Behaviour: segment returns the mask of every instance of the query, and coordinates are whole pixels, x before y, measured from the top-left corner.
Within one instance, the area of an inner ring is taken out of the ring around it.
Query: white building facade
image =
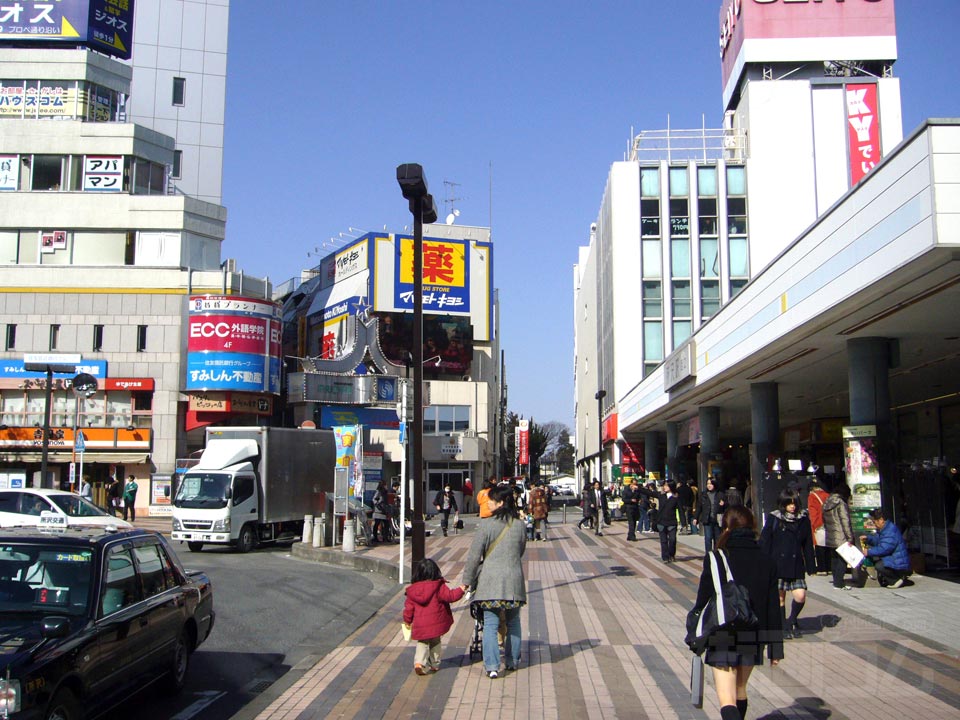
[[[957,366],[944,311],[957,296],[951,249],[958,241],[953,188],[958,166],[956,124],[936,123],[919,128],[903,143],[899,82],[892,71],[897,54],[893,3],[787,3],[734,0],[724,4],[720,27],[725,115],[717,130],[640,133],[629,161],[613,164],[590,245],[580,253],[600,292],[581,299],[582,280],[574,291],[578,309],[593,301],[599,315],[590,322],[576,314],[578,460],[594,473],[598,435],[580,431],[597,414],[595,373],[588,379],[579,364],[587,346],[596,347],[605,390],[603,461],[612,472],[655,472],[699,478],[711,473],[732,484],[751,480],[757,506],[769,510],[777,492],[788,482],[787,467],[808,480],[812,472],[842,481],[917,526],[925,551],[943,558],[958,550],[947,531],[957,520],[946,471],[960,462]],[[844,464],[853,447],[840,429],[864,433],[879,468],[871,480],[860,482]],[[699,145],[700,153],[677,150]]]

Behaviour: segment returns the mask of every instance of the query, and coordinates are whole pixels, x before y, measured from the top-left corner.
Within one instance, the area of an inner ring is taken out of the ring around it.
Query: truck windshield
[[[221,508],[226,507],[228,501],[226,495],[231,483],[231,475],[223,473],[214,473],[192,472],[183,476],[173,503],[176,507],[185,508]]]

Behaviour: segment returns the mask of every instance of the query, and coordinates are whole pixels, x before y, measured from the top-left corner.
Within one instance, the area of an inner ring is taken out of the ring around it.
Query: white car
[[[132,529],[133,525],[104,511],[88,500],[75,493],[50,489],[26,488],[18,489],[0,490],[0,527],[33,526],[48,524],[75,526],[113,526],[119,529]]]

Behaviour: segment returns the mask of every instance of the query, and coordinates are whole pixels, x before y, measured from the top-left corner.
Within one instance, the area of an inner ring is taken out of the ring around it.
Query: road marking
[[[204,709],[212,704],[227,693],[223,691],[205,691],[198,694],[202,697],[177,714],[172,716],[170,720],[189,720],[198,715]]]

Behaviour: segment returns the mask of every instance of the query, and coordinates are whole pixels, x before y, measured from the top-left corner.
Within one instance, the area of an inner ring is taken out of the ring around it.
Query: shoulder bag
[[[685,642],[695,654],[700,654],[705,650],[711,636],[718,631],[732,631],[754,629],[758,626],[758,619],[752,607],[747,589],[735,582],[725,555],[721,549],[710,553],[709,558],[714,594],[702,608],[693,608],[687,615]],[[722,561],[724,571],[722,579],[717,555]]]

